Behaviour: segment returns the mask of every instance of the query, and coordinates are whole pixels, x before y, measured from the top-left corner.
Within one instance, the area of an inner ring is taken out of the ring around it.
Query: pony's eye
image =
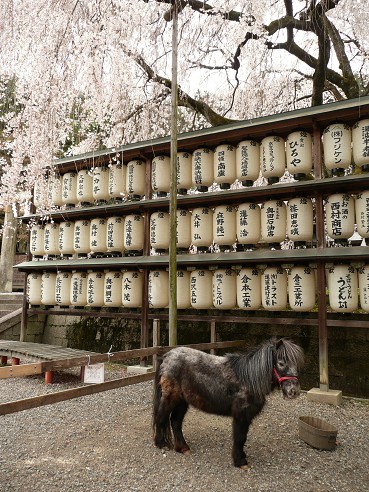
[[[277,365],[278,369],[283,370],[286,366],[285,362],[281,360],[280,359],[277,363]]]

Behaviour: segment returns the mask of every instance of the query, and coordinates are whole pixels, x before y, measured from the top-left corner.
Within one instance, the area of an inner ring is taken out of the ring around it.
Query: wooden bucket
[[[331,450],[335,449],[336,446],[337,428],[320,418],[308,416],[301,416],[299,419],[299,437],[311,446],[318,449]]]

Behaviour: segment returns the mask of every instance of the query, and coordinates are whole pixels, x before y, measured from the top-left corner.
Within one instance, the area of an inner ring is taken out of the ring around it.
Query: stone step
[[[14,292],[12,293],[0,293],[0,303],[2,303],[4,301],[17,302],[21,303],[23,300],[23,296],[24,296],[23,292],[19,292],[15,293]]]
[[[0,320],[23,307],[23,303],[24,295],[23,293],[11,293],[0,293]]]
[[[5,310],[1,310],[0,308],[0,319],[8,314],[12,312],[13,311]]]
[[[4,332],[9,329],[21,322],[21,320],[22,314],[21,309],[19,309],[6,314],[3,314],[5,315],[0,317],[0,339],[1,337],[1,333]]]
[[[22,307],[23,305],[23,303],[17,302],[11,303],[7,301],[5,304],[5,302],[3,303],[0,302],[0,310],[1,312],[6,311],[12,311]]]

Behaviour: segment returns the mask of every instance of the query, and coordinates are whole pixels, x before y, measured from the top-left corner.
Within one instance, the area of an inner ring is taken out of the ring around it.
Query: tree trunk
[[[12,208],[9,204],[5,209],[4,225],[2,237],[2,242],[0,262],[0,293],[7,293],[12,292],[13,276],[13,268],[15,255],[17,232],[17,220],[14,216]]]

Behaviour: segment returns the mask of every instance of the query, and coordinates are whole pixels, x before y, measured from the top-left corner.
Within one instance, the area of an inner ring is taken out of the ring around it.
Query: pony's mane
[[[298,370],[302,368],[304,364],[304,353],[302,348],[287,338],[283,338],[278,340],[274,339],[276,347],[276,353],[277,359],[287,361],[296,367]]]
[[[303,364],[303,350],[297,345],[290,340],[285,338],[279,339],[273,338],[244,354],[227,354],[226,357],[231,367],[238,378],[257,399],[262,400],[271,392],[272,374],[274,364],[277,359],[281,359],[298,368],[301,368]]]

